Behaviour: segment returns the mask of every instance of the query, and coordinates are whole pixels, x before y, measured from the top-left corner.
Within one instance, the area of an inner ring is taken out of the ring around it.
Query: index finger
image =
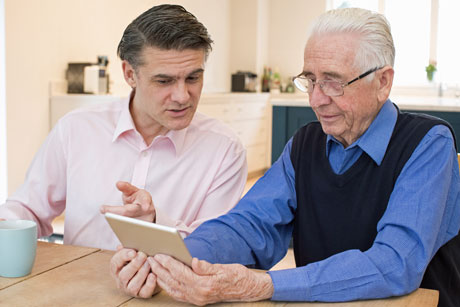
[[[189,275],[193,273],[194,274],[190,267],[170,256],[162,254],[158,254],[153,257],[153,258],[156,262],[160,264],[163,268],[169,271],[170,275],[174,276],[176,280],[177,279],[182,277],[179,276],[185,276]]]
[[[136,204],[127,204],[122,206],[118,206],[102,205],[100,209],[101,213],[105,213],[108,212],[113,213],[119,215],[130,217],[137,217],[142,215],[143,214],[141,206]]]
[[[116,276],[125,265],[125,264],[129,262],[137,256],[137,252],[136,251],[132,249],[123,248],[121,249],[115,253],[110,262],[110,269],[112,276]]]
[[[116,184],[117,189],[121,191],[126,197],[130,196],[134,193],[138,191],[140,189],[133,185],[128,182],[122,181],[118,181]]]

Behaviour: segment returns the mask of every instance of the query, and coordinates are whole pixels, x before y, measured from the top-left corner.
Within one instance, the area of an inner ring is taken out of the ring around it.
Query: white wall
[[[5,76],[5,41],[4,37],[5,33],[4,24],[4,0],[0,0],[0,204],[3,203],[6,198],[7,194],[7,170],[6,147],[6,117]]]
[[[231,60],[230,69],[232,74],[238,70],[249,70],[255,72],[261,76],[264,66],[270,66],[273,70],[277,69],[283,78],[286,79],[301,72],[303,65],[303,50],[305,45],[310,24],[318,15],[325,11],[327,1],[297,0],[231,0]]]
[[[257,55],[256,62],[256,73],[262,78],[264,67],[269,64],[268,50],[269,46],[269,42],[270,22],[269,18],[270,12],[270,4],[269,0],[257,0],[258,4],[257,13],[257,20],[256,55]]]
[[[257,46],[257,13],[258,3],[257,1],[237,0],[232,0],[231,11],[231,44],[230,49],[232,56],[231,55],[230,69],[231,73],[235,73],[238,70],[255,72],[256,68]]]
[[[230,48],[231,52],[230,72],[234,73],[238,71],[250,71],[262,76],[264,66],[269,65],[268,52],[268,46],[270,27],[269,19],[270,5],[269,0],[232,0],[231,5],[231,44]]]
[[[283,79],[296,75],[302,71],[303,65],[303,52],[306,42],[309,27],[314,19],[326,10],[326,0],[319,1],[301,0],[270,0],[270,15],[269,19],[270,27],[268,51],[269,62],[272,69],[278,69]]]
[[[127,94],[129,89],[124,83],[120,67],[120,62],[116,56],[116,47],[126,26],[141,13],[152,6],[164,2],[156,0],[39,0],[5,0],[6,29],[6,75],[8,194],[13,193],[23,181],[27,169],[34,155],[49,132],[49,82],[55,80],[64,80],[67,62],[96,61],[96,55],[109,55],[109,72],[115,94]],[[195,15],[208,29],[215,43],[206,67],[204,92],[229,92],[231,73],[238,69],[251,69],[261,74],[263,65],[278,67],[283,77],[298,74],[302,67],[306,28],[312,18],[324,11],[325,0],[177,0],[168,2],[180,4]]]

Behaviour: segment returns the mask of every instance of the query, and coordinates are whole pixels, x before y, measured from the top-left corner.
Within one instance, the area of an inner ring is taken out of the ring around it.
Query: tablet
[[[157,254],[164,254],[169,255],[191,267],[192,258],[180,234],[177,229],[170,227],[119,215],[111,213],[105,213],[105,218],[124,247],[138,250],[143,252],[150,256]]]

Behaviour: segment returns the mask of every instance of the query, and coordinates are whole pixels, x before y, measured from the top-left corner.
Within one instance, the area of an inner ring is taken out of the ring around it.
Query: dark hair
[[[135,68],[143,64],[140,54],[144,46],[149,46],[167,50],[203,49],[207,57],[211,49],[212,41],[205,26],[197,20],[195,16],[187,11],[182,6],[176,5],[169,5],[165,4],[152,7],[132,21],[125,30],[117,49],[117,53],[121,60],[125,60]]]

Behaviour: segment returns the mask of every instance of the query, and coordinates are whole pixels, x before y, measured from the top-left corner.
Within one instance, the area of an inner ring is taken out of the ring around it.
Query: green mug
[[[37,241],[37,226],[34,221],[24,220],[2,220],[0,223],[0,277],[21,277],[30,274],[35,260]]]

